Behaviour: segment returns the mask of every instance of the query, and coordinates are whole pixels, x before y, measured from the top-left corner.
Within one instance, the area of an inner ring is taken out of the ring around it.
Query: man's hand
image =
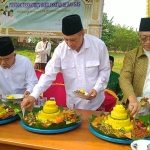
[[[23,98],[25,98],[29,96],[30,94],[30,92],[26,91],[25,92],[23,96]]]
[[[89,98],[86,100],[91,100],[95,98],[97,95],[97,93],[95,89],[91,89],[89,93],[87,95]]]
[[[25,98],[24,98],[21,104],[21,108],[23,109],[23,108],[29,111],[32,111],[34,107],[34,103],[36,99],[34,97],[30,96],[29,96]]]
[[[131,113],[129,114],[134,117],[135,117],[139,111],[140,111],[141,107],[140,103],[138,101],[136,96],[129,96],[129,99],[128,97],[129,102],[128,109],[129,109]]]

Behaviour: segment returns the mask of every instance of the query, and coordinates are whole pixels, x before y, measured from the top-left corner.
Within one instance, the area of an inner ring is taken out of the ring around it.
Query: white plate
[[[73,91],[73,94],[77,95],[76,96],[80,98],[87,99],[87,100],[93,96],[87,96],[88,93],[86,91],[84,95],[76,92],[77,91]]]
[[[132,150],[150,150],[150,140],[135,140],[137,141],[133,141],[131,144],[131,146]]]
[[[5,99],[9,101],[24,100],[23,99],[23,94],[10,94],[10,95],[6,95]],[[11,95],[12,96],[15,98],[9,99],[6,97]]]
[[[140,102],[143,97],[137,97],[137,100]],[[149,97],[147,101],[149,102],[149,104],[146,105],[150,105],[150,98],[149,100]]]
[[[142,116],[145,115],[149,114],[150,105],[149,104],[147,105],[142,106],[139,112],[138,111],[138,115]],[[140,103],[140,100],[144,97],[137,97],[137,99]],[[149,102],[150,104],[150,99],[148,100]]]

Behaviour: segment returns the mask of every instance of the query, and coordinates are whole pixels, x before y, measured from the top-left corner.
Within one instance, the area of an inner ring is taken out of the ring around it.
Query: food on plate
[[[142,98],[141,98],[140,102],[141,106],[143,106],[149,104],[149,100],[148,102],[149,98],[144,97]]]
[[[140,138],[144,138],[150,135],[150,133],[149,129],[142,121],[138,120],[134,120],[133,125],[133,131],[132,129],[131,134],[133,137]]]
[[[0,116],[4,115],[6,112],[6,111],[1,105],[0,107]]]
[[[88,100],[92,100],[94,98],[93,95],[88,95],[88,93],[83,89],[79,90],[73,91],[73,94],[80,98],[82,98]]]
[[[29,126],[35,125],[37,122],[36,116],[31,112],[29,113],[24,117],[24,121],[26,121]]]
[[[49,127],[52,124],[57,124],[62,123],[64,127],[65,124],[66,125],[80,121],[80,117],[76,114],[74,110],[64,109],[62,107],[62,110],[58,107],[55,101],[47,100],[49,101],[46,101],[42,109],[43,110],[39,109],[40,110],[36,113],[32,112],[25,114],[25,117],[23,119],[26,123],[27,124],[30,126],[36,127],[41,126],[45,128]]]
[[[111,125],[113,129],[119,129],[124,128],[125,130],[125,132],[131,131],[133,128],[133,126],[131,122],[130,118],[127,113],[127,112],[123,106],[121,105],[116,105],[108,116],[108,117],[105,122],[107,124]]]
[[[64,120],[68,122],[70,121],[71,122],[77,122],[78,120],[77,114],[72,110],[63,110],[62,113],[64,117]]]
[[[43,105],[43,110],[39,111],[39,113],[37,115],[37,119],[41,121],[48,121],[46,120],[50,121],[53,121],[57,118],[63,117],[62,113],[61,115],[59,108],[58,110],[58,106],[57,106],[55,101],[49,101],[51,100],[47,101],[46,102],[44,106]]]
[[[104,134],[108,136],[120,138],[124,138],[137,139],[145,138],[149,136],[150,136],[150,126],[148,126],[149,122],[149,115],[143,116],[136,116],[135,120],[134,118],[130,119],[130,117],[128,114],[128,113],[122,105],[116,105],[110,113],[108,114],[101,113],[101,115],[99,116],[92,116],[92,118],[93,119],[89,118],[89,121],[92,126],[96,131]]]
[[[83,87],[80,91],[82,94],[85,94],[85,91]]]
[[[85,91],[83,87],[81,90],[77,90],[75,91],[76,93],[84,95],[85,93]]]
[[[9,117],[12,117],[16,115],[15,110],[9,106],[1,105],[0,106],[0,119],[5,119]]]
[[[6,98],[9,99],[14,99],[16,98],[12,95],[7,95]]]

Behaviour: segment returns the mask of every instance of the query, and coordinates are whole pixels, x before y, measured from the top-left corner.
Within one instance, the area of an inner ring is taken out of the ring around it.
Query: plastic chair
[[[47,101],[48,100],[52,97],[54,97],[56,101],[56,103],[58,106],[67,107],[66,104],[66,92],[64,84],[54,83],[44,92],[43,93],[43,97],[47,97]]]
[[[44,72],[44,70],[41,70],[35,69],[35,72],[38,79],[38,81],[40,77]]]
[[[47,98],[48,101],[51,97],[55,97],[56,103],[58,106],[67,107],[66,104],[66,92],[65,88],[64,81],[63,77],[62,72],[59,72],[56,77],[56,79],[48,89],[44,92],[43,92],[42,96],[44,97],[48,97]],[[44,72],[43,70],[35,70],[38,80],[40,77]]]
[[[102,110],[103,108],[105,112],[111,112],[113,108],[117,103],[118,102],[118,98],[116,94],[111,90],[109,89],[105,89],[104,92],[105,97],[104,101],[101,106],[96,110],[100,111],[104,111]]]

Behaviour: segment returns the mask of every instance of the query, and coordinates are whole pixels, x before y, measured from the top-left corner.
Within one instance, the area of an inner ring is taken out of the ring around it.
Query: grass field
[[[16,50],[16,54],[17,53],[24,56],[28,57],[28,58],[32,61],[33,65],[36,57],[36,53],[34,51],[22,50]]]
[[[114,71],[118,73],[120,73],[120,71],[123,65],[123,61],[125,54],[123,53],[118,53],[110,52],[109,54],[113,56],[114,58],[114,64],[113,71]]]
[[[115,60],[114,67],[113,66],[113,71],[118,72],[116,73],[120,73],[120,69],[122,68],[124,56],[124,53],[118,53],[110,52],[109,54],[113,56],[114,56]],[[32,62],[34,65],[34,62],[36,55],[34,51],[22,50],[24,51],[19,50],[15,52],[17,52],[17,53],[28,57]]]

